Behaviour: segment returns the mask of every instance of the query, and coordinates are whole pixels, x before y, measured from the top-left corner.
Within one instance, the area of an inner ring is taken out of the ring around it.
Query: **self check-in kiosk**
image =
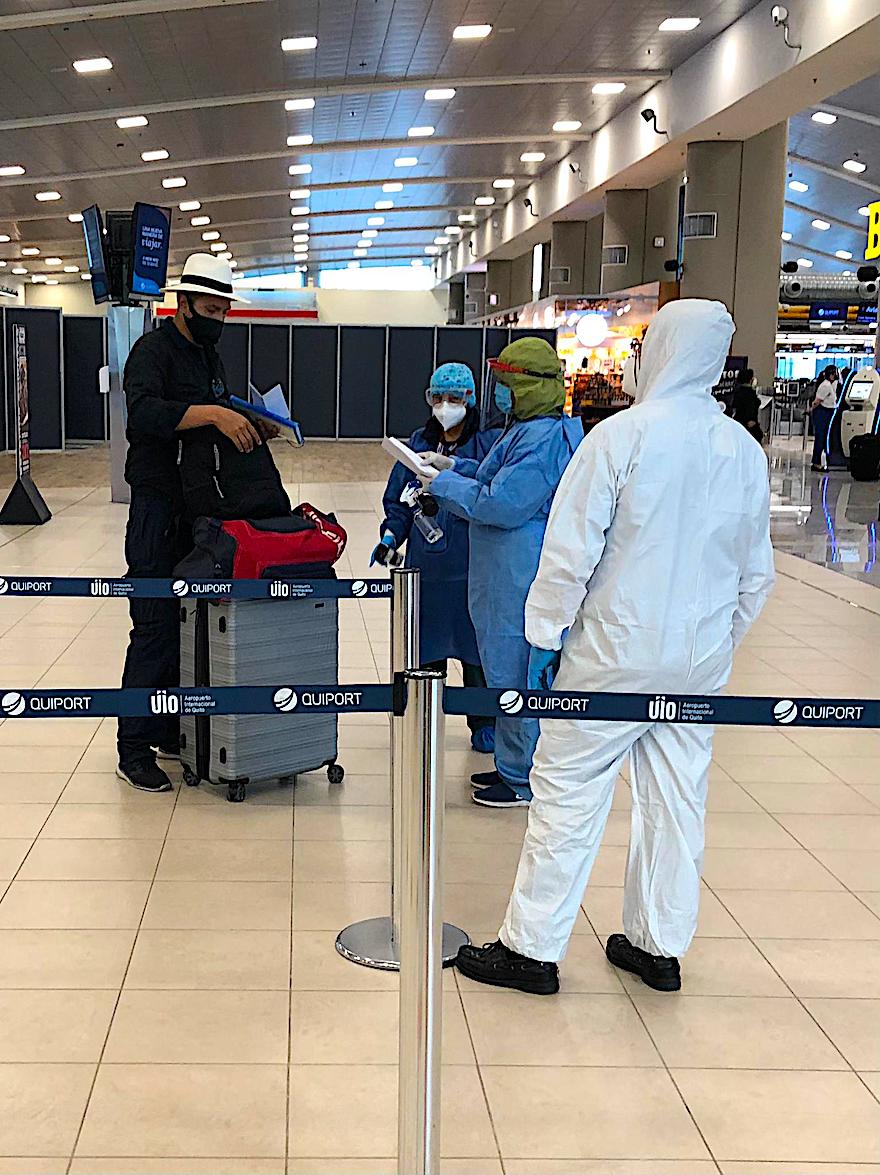
[[[878,425],[878,407],[880,407],[880,375],[874,366],[864,366],[852,374],[841,394],[836,413],[839,417],[841,443],[844,456],[849,460],[851,440],[855,437],[876,432]]]

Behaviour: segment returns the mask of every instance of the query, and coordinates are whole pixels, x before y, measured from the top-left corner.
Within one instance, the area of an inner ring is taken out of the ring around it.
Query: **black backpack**
[[[186,431],[179,436],[178,465],[184,500],[185,513],[190,523],[201,516],[224,520],[278,518],[291,514],[291,505],[267,442],[257,446],[249,453],[242,453],[232,441],[212,425]]]

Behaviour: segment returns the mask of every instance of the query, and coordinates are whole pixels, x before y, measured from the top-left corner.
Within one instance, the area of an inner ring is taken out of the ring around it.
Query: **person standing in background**
[[[814,400],[811,406],[814,440],[811,469],[815,471],[824,471],[829,429],[834,411],[837,405],[839,392],[838,372],[836,366],[830,365],[824,371],[818,383]]]
[[[754,371],[750,368],[744,368],[738,375],[737,382],[734,388],[731,407],[731,416],[742,425],[759,443],[763,442],[764,435],[758,420],[760,409],[760,399],[756,390]]]

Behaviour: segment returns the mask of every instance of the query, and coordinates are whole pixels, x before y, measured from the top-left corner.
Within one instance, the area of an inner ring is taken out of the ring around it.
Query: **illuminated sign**
[[[864,258],[867,262],[880,258],[880,202],[874,202],[868,206],[869,217],[868,222],[867,241]]]

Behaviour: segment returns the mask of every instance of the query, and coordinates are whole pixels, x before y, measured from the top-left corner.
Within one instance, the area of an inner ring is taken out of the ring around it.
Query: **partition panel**
[[[9,404],[11,392],[15,385],[14,374],[11,369],[13,351],[11,344],[13,325],[24,324],[27,334],[27,344],[30,420],[30,446],[32,450],[47,449],[62,449],[63,442],[61,311],[54,309],[10,307],[6,309],[4,331],[6,342],[6,354],[5,358],[7,414],[8,421],[13,419]]]
[[[8,399],[6,393],[6,337],[5,320],[6,308],[0,308],[0,394],[0,434],[0,450],[7,450],[14,442],[13,438],[9,436],[7,424],[8,412]]]
[[[339,427],[338,434],[340,438],[380,438],[384,435],[386,370],[386,327],[342,326],[340,330],[339,393]]]
[[[433,368],[434,354],[434,327],[390,327],[388,339],[388,363],[386,431],[389,436],[406,437],[425,423],[429,411],[425,396]]]
[[[336,326],[306,325],[292,327],[291,400],[291,414],[300,425],[305,438],[332,438],[336,436],[337,402],[338,332]]]
[[[264,392],[279,383],[289,404],[290,400],[289,378],[290,370],[290,325],[252,324],[250,346],[250,380],[259,392]]]
[[[225,325],[217,349],[223,363],[230,392],[244,398],[248,396],[248,378],[249,324],[229,321]]]
[[[102,441],[106,439],[106,397],[99,392],[99,369],[105,365],[105,321],[104,317],[63,315],[64,396],[65,442],[78,441]]]
[[[438,366],[446,362],[462,362],[469,366],[474,376],[476,386],[480,387],[483,374],[483,356],[484,328],[480,326],[447,326],[437,328],[436,362]]]

